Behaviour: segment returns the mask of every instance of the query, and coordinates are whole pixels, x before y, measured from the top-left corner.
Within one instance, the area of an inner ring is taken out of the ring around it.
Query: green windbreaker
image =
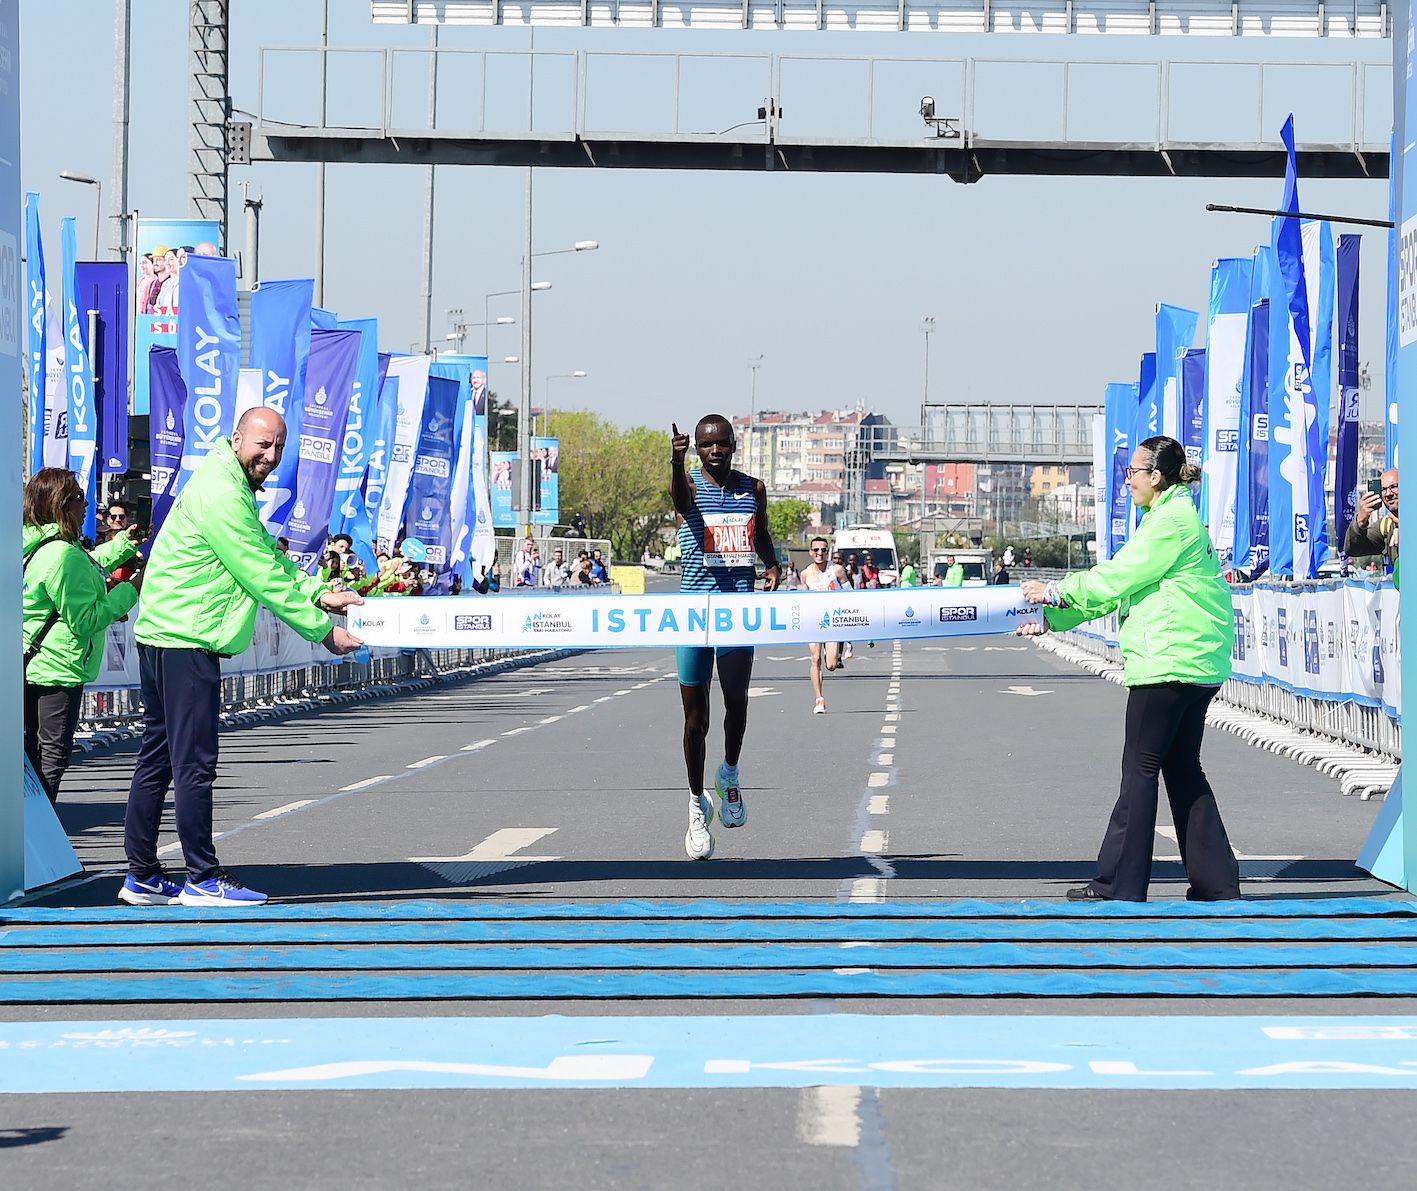
[[[132,558],[138,549],[126,532],[95,548],[92,556],[77,544],[54,540],[39,547],[25,570],[22,596],[23,648],[27,649],[55,609],[61,617],[47,635],[25,674],[26,681],[34,685],[71,687],[83,685],[95,679],[102,665],[104,633],[108,626],[128,613],[138,597],[132,583],[117,583],[111,591],[106,590],[106,571]],[[59,537],[59,525],[22,526],[22,547],[26,553],[38,542]]]
[[[196,470],[172,507],[152,546],[134,633],[140,643],[158,647],[206,649],[229,657],[245,650],[251,644],[258,605],[263,604],[305,639],[318,642],[330,632],[331,619],[315,602],[325,589],[318,577],[305,574],[281,552],[259,519],[255,498],[228,438],[221,440]]]
[[[1139,528],[1115,556],[1084,572],[1067,575],[1058,586],[1067,607],[1045,609],[1045,617],[1051,629],[1068,629],[1117,609],[1122,622],[1119,637],[1127,686],[1177,682],[1205,685],[1220,684],[1230,677],[1234,630],[1232,594],[1219,569],[1218,560],[1186,485],[1179,483],[1163,491],[1143,514]]]

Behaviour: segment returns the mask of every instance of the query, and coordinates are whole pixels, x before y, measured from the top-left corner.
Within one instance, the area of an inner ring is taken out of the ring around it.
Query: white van
[[[953,557],[964,571],[964,586],[975,586],[988,585],[992,579],[992,553],[989,549],[953,548],[933,551],[930,556],[929,582],[941,583],[948,571],[948,558]]]
[[[893,536],[890,531],[873,526],[858,525],[837,529],[832,542],[832,550],[841,552],[844,560],[855,552],[859,565],[868,555],[880,572],[880,583],[882,587],[896,586],[899,576],[899,561]]]

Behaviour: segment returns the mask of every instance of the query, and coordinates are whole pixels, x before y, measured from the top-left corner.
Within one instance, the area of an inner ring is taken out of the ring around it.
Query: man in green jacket
[[[212,838],[212,788],[216,773],[220,703],[220,659],[242,653],[251,643],[258,606],[264,604],[307,641],[319,641],[335,656],[351,654],[362,643],[342,627],[333,626],[328,615],[364,601],[355,591],[332,592],[280,552],[259,519],[254,493],[281,459],[286,441],[286,424],[276,411],[259,406],[244,413],[231,437],[211,449],[176,500],[152,547],[135,629],[144,707],[144,735],[130,789],[125,820],[125,846],[129,871],[118,897],[129,904],[181,904],[224,907],[265,903],[266,895],[243,887],[218,862]],[[156,840],[168,785],[173,785],[177,829],[187,867],[185,886],[165,878],[158,861]]]

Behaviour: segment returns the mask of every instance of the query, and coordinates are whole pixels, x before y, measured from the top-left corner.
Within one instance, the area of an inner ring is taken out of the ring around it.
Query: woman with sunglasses
[[[1158,435],[1139,445],[1125,473],[1134,503],[1142,512],[1140,525],[1115,556],[1090,569],[1047,584],[1029,579],[1020,586],[1026,601],[1045,604],[1044,623],[1021,626],[1019,636],[1069,628],[1116,610],[1122,619],[1119,637],[1128,695],[1121,789],[1099,853],[1097,874],[1087,886],[1067,892],[1071,900],[1146,901],[1152,862],[1159,777],[1164,777],[1178,843],[1189,882],[1188,900],[1228,900],[1240,897],[1238,865],[1200,759],[1207,707],[1230,673],[1234,626],[1231,596],[1209,537],[1199,518],[1189,485],[1199,479],[1199,468],[1187,463],[1181,443]]]
[[[75,474],[65,468],[41,468],[25,485],[22,504],[24,692],[24,748],[52,803],[57,799],[60,781],[70,762],[84,686],[96,678],[103,662],[103,637],[108,626],[128,613],[138,598],[133,581],[118,582],[109,590],[106,569],[130,560],[137,552],[136,530],[116,533],[90,555],[79,542],[87,504]]]

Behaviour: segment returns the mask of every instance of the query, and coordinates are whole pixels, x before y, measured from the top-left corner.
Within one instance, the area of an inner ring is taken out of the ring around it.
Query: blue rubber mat
[[[954,943],[944,944],[687,946],[683,945],[421,946],[378,944],[353,948],[322,945],[287,947],[115,947],[0,951],[0,974],[227,972],[240,970],[338,972],[417,971],[572,971],[671,970],[696,971],[813,969],[855,967],[939,970],[993,968],[1067,969],[1072,968],[1160,969],[1319,968],[1417,968],[1417,944],[1279,946],[1266,944],[1076,946]]]
[[[875,903],[702,901],[676,902],[630,900],[602,903],[538,903],[415,901],[325,904],[281,903],[265,905],[255,912],[265,921],[368,921],[741,919],[746,918],[880,919],[1064,918],[1070,919],[1399,917],[1417,915],[1417,899],[1399,898],[1342,898],[1245,900],[1200,904],[1184,901],[1079,903],[1053,900],[991,901],[972,899]],[[0,910],[0,925],[130,923],[150,913],[186,920],[228,919],[232,910],[203,910],[177,906],[149,909],[115,906],[80,909],[33,907]]]
[[[69,948],[146,945],[230,945],[261,946],[314,944],[682,942],[686,943],[825,942],[1083,942],[1286,941],[1337,942],[1417,940],[1417,918],[1275,918],[1262,920],[1172,917],[1163,919],[1090,918],[926,920],[863,919],[739,920],[438,921],[420,922],[388,921],[343,922],[270,920],[259,912],[229,912],[220,920],[173,921],[160,909],[133,914],[124,926],[57,927],[46,926],[0,929],[0,952],[14,946]]]
[[[1283,997],[1417,996],[1417,971],[1323,969],[1315,970],[1250,969],[1233,971],[1208,969],[1179,971],[947,971],[913,972],[836,971],[536,973],[277,974],[130,976],[114,974],[85,978],[10,978],[0,982],[0,1003],[129,1003],[359,1001],[470,999],[500,1000],[833,997],[1088,997],[1092,996]]]

